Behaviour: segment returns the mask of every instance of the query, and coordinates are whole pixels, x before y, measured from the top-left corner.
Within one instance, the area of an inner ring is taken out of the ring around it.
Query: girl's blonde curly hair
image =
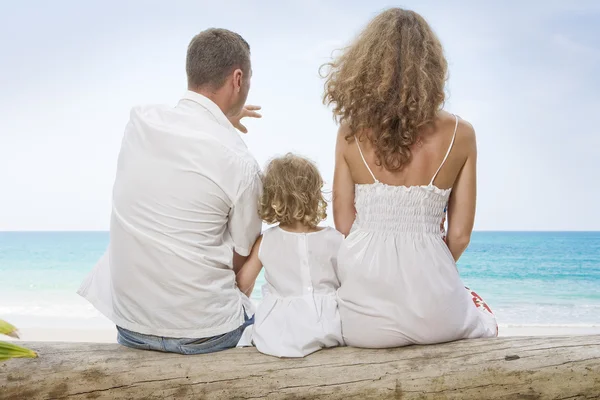
[[[350,128],[346,140],[351,142],[357,134],[360,141],[365,135],[373,144],[378,164],[391,171],[397,171],[404,167],[411,159],[410,147],[416,143],[421,128],[433,122],[445,99],[444,89],[447,76],[447,63],[439,40],[423,17],[412,11],[393,7],[381,13],[372,20],[352,45],[344,49],[338,57],[323,66],[329,68],[326,74],[324,104],[333,105],[334,116],[339,123],[344,123]]]
[[[322,192],[323,180],[316,165],[307,159],[292,154],[288,154],[282,157],[273,159],[267,166],[263,179],[263,193],[260,201],[259,212],[261,218],[268,224],[290,224],[299,221],[310,227],[314,228],[327,217],[326,210],[327,205]]]

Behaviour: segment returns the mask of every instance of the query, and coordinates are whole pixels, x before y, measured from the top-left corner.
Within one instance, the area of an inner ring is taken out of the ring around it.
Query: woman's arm
[[[246,261],[236,276],[236,282],[239,289],[245,294],[250,297],[254,287],[256,279],[262,268],[262,264],[258,255],[262,238],[262,234],[256,241]]]
[[[340,126],[337,139],[336,146],[335,162],[333,186],[333,211],[335,228],[345,236],[349,234],[351,227],[354,222],[356,213],[354,205],[354,184],[349,167],[345,159],[344,152],[347,146],[346,135],[346,127]]]
[[[476,169],[477,149],[474,129],[468,124],[462,131],[467,151],[467,158],[454,184],[449,203],[448,214],[448,231],[446,239],[447,245],[456,262],[466,249],[469,243],[474,224],[476,205]]]

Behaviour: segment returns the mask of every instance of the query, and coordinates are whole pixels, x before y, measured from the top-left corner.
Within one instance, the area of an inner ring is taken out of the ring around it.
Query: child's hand
[[[262,108],[260,106],[250,105],[245,105],[242,109],[238,115],[228,118],[234,127],[243,133],[247,133],[248,131],[246,127],[240,123],[241,119],[247,117],[256,118],[260,118],[263,116],[257,112],[255,112]]]

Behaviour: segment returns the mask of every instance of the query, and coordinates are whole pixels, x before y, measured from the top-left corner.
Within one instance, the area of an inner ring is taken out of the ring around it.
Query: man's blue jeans
[[[250,318],[246,317],[245,323],[233,331],[213,337],[198,339],[161,337],[133,332],[117,326],[118,335],[117,338],[118,343],[124,346],[136,349],[147,350],[185,354],[187,355],[212,353],[236,347],[245,329],[254,323],[254,315]]]

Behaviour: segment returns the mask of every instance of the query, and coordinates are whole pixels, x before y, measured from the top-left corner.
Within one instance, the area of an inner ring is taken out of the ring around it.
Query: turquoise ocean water
[[[486,300],[496,314],[500,326],[600,326],[600,232],[474,232],[470,247],[458,264],[463,281]],[[108,238],[108,232],[0,232],[0,317],[25,327],[53,327],[90,328],[107,322],[90,305],[75,294],[80,283],[106,249]],[[261,283],[259,280],[254,296],[259,296]]]

